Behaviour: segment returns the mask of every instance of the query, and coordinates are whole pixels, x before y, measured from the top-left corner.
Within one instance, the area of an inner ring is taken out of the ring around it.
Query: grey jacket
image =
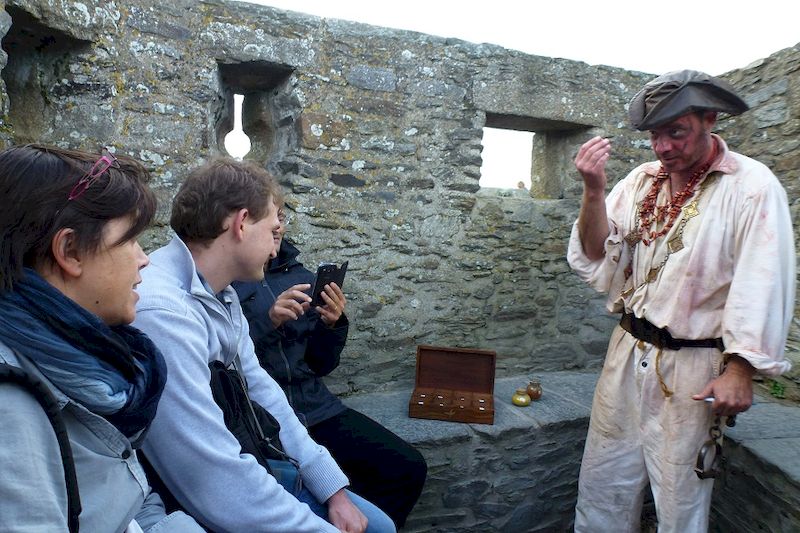
[[[319,502],[323,502],[349,482],[326,449],[314,443],[294,413],[280,387],[258,364],[236,293],[230,286],[224,289],[218,298],[209,291],[200,279],[188,248],[177,236],[169,244],[150,255],[150,266],[142,271],[143,280],[138,290],[140,297],[135,325],[149,335],[165,356],[169,376],[158,409],[143,448],[160,477],[185,509],[213,531],[257,532],[264,531],[300,533],[338,530],[292,496],[249,454],[242,454],[239,443],[225,426],[222,413],[211,394],[209,362],[218,361],[230,364],[238,352],[251,398],[274,416],[281,424],[280,439],[286,452],[299,461],[302,481]]]
[[[61,409],[74,458],[82,509],[79,519],[81,532],[122,532],[134,518],[147,533],[182,532],[198,533],[204,531],[194,520],[181,512],[166,516],[160,498],[151,491],[130,441],[109,422],[70,399],[43,376],[29,359],[0,343],[0,361],[23,370],[46,385],[54,395]],[[64,474],[58,443],[47,415],[31,393],[19,385],[0,382],[0,418],[2,425],[0,438],[0,532],[67,532],[67,495]]]

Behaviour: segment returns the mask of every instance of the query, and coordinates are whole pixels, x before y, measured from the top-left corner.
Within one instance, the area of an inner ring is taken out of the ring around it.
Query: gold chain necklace
[[[636,232],[644,245],[648,246],[658,238],[667,234],[672,227],[687,200],[693,196],[697,186],[705,176],[717,156],[717,146],[715,142],[712,147],[710,157],[699,169],[693,172],[683,189],[670,198],[664,206],[657,206],[657,198],[662,185],[670,180],[670,173],[662,168],[653,179],[650,189],[638,206]],[[659,231],[657,227],[659,222],[663,221],[664,225]]]
[[[632,265],[637,244],[641,241],[639,225],[639,207],[635,216],[636,223],[633,230],[624,239],[629,246],[630,256],[629,262],[624,272],[626,283],[631,279],[631,286],[621,292],[621,297],[626,298],[642,287],[656,280],[660,272],[666,264],[670,256],[684,248],[683,235],[685,227],[689,220],[700,214],[698,203],[703,193],[714,180],[716,176],[710,175],[699,185],[697,192],[691,202],[681,208],[681,217],[675,234],[667,243],[667,251],[661,262],[656,267],[651,267],[645,277],[644,281],[637,286],[633,286]]]

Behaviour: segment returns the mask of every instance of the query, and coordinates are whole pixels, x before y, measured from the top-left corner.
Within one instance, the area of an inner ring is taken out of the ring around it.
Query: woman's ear
[[[75,243],[75,231],[71,228],[61,228],[55,235],[51,243],[51,249],[55,265],[59,267],[66,275],[73,277],[77,277],[81,275],[83,267]]]

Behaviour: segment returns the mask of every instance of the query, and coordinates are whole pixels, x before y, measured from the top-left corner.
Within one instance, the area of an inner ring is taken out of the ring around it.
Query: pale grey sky
[[[478,43],[487,42],[537,55],[558,57],[658,74],[673,70],[689,68],[717,75],[742,67],[800,42],[800,4],[793,0],[729,0],[724,2],[707,0],[611,0],[607,1],[573,0],[406,0],[400,2],[383,2],[372,0],[250,0],[251,2],[328,18],[337,18],[455,38]],[[481,182],[483,186],[514,188],[519,180],[530,186],[530,133],[485,129]]]
[[[406,0],[399,2],[381,2],[373,0],[250,0],[252,2],[329,18],[336,18],[417,31],[445,37],[455,37],[474,42],[489,42],[533,54],[579,60],[592,64],[603,64],[658,74],[672,70],[690,68],[718,75],[752,62],[800,42],[800,4],[793,0],[729,0],[724,2],[708,0],[612,0],[606,1],[572,0]]]

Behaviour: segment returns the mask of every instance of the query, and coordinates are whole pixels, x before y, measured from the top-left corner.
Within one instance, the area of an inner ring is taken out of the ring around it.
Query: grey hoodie
[[[291,533],[339,531],[289,494],[250,454],[241,454],[238,440],[226,429],[221,411],[214,402],[209,385],[210,375],[208,364],[215,360],[229,365],[238,352],[251,397],[275,417],[281,425],[280,439],[285,451],[300,462],[300,474],[306,487],[321,503],[348,484],[348,480],[325,448],[314,443],[288,403],[282,390],[259,365],[235,291],[229,286],[217,297],[210,293],[199,277],[190,252],[181,240],[176,237],[167,245],[151,254],[149,267],[142,270],[143,281],[138,290],[140,296],[134,325],[149,335],[164,355],[168,369],[168,380],[143,449],[164,482],[185,509],[206,526],[216,531],[281,532]]]

